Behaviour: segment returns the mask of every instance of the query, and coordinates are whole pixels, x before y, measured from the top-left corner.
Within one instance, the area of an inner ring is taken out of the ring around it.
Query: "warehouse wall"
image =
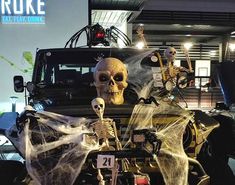
[[[88,24],[88,1],[82,0],[51,0],[46,2],[45,8],[46,14],[45,18],[46,20],[45,24],[4,24],[0,23],[0,87],[1,91],[0,96],[0,112],[5,111],[11,111],[11,107],[10,96],[15,96],[19,97],[17,104],[17,111],[21,111],[24,106],[24,94],[14,92],[13,85],[13,75],[23,75],[26,81],[31,79],[30,65],[23,56],[23,52],[31,52],[35,56],[36,48],[52,48],[63,47],[68,39],[76,32]],[[81,46],[87,42],[83,39]],[[23,72],[24,69],[29,69],[28,72]]]

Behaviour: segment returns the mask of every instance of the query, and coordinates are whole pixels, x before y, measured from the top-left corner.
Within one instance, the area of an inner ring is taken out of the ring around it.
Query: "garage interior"
[[[189,88],[184,91],[184,96],[190,107],[195,108],[199,108],[207,110],[215,106],[216,102],[223,101],[223,97],[217,80],[214,74],[216,73],[216,66],[219,62],[227,60],[234,61],[234,36],[235,24],[233,20],[235,16],[234,12],[230,8],[233,4],[231,0],[224,1],[222,4],[218,1],[207,1],[203,3],[200,1],[194,2],[182,1],[169,1],[165,2],[161,1],[146,0],[130,1],[113,1],[91,0],[90,6],[91,10],[91,20],[92,24],[98,23],[105,27],[113,25],[119,26],[126,21],[128,25],[127,28],[127,34],[131,37],[133,46],[141,39],[137,32],[140,27],[143,31],[144,37],[148,48],[158,48],[164,55],[164,50],[169,46],[173,46],[177,51],[177,56],[176,60],[181,60],[181,65],[186,66],[186,61],[183,49],[185,43],[190,43],[193,45],[188,52],[194,69],[196,60],[208,60],[210,68],[208,72],[209,78],[195,71],[195,80],[202,83],[195,88]],[[210,87],[210,90],[203,88],[208,81],[211,77],[215,82],[214,87]],[[194,97],[192,101],[192,96]]]

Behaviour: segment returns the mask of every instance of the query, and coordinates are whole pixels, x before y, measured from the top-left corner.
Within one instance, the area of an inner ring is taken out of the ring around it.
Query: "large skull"
[[[96,113],[100,119],[101,121],[103,118],[103,116],[105,107],[105,103],[103,99],[101,98],[96,98],[92,100],[91,103],[93,109]]]
[[[172,61],[172,63],[175,59],[176,55],[176,49],[172,47],[169,47],[165,50],[164,54],[165,52],[165,57],[166,57],[168,61]]]
[[[127,86],[128,85],[127,80],[127,70],[125,66],[119,59],[110,57],[102,60],[98,62],[95,68],[94,75],[94,84],[96,88],[98,97],[102,97],[107,104],[114,104],[118,105],[124,103],[124,99],[123,94],[124,90]]]

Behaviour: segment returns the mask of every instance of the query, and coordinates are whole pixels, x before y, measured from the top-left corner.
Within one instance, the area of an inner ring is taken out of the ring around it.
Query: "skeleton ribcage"
[[[164,73],[166,77],[166,79],[173,78],[175,78],[179,72],[179,69],[177,67],[173,66],[172,68],[172,72],[171,76],[170,73],[169,69],[164,69]]]
[[[112,120],[108,120],[104,119],[103,121],[98,121],[95,123],[94,124],[94,129],[96,133],[100,140],[101,139],[106,139],[115,138],[114,129],[112,125],[113,125],[113,124]]]

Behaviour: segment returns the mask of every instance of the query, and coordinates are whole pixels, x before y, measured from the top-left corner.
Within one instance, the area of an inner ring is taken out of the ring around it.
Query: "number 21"
[[[104,159],[103,166],[110,166],[111,164],[111,158],[105,157],[104,156],[103,161]]]

